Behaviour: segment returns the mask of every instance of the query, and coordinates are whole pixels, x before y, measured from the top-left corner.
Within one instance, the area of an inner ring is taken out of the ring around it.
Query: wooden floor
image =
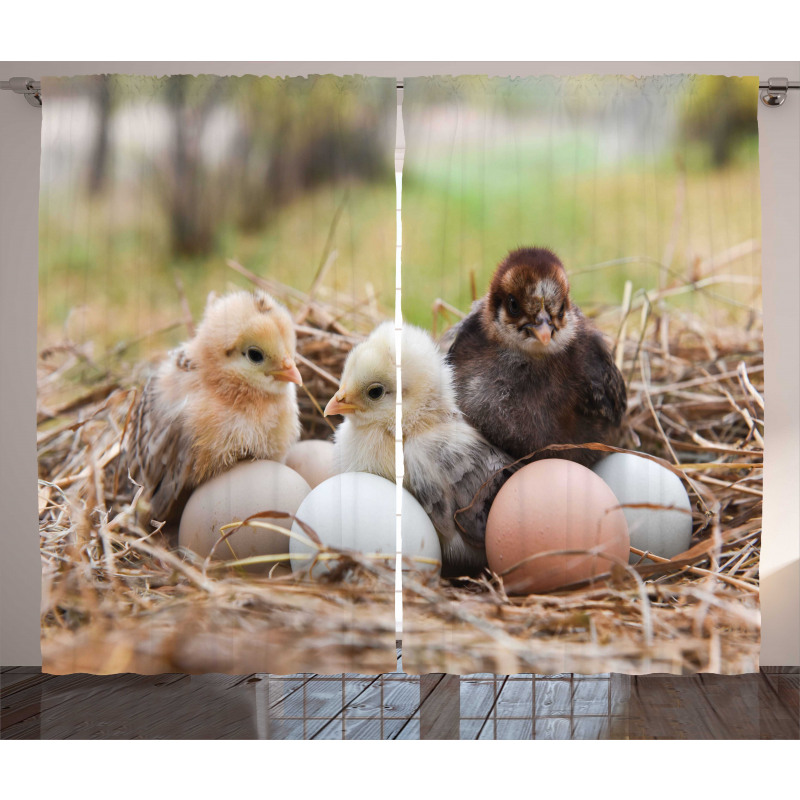
[[[703,675],[688,677],[663,676],[479,675],[460,677],[447,675],[409,676],[399,672],[376,676],[350,675],[182,675],[50,676],[32,668],[4,667],[0,676],[2,739],[749,739],[800,739],[800,675],[797,668],[772,668],[753,675],[733,676]]]

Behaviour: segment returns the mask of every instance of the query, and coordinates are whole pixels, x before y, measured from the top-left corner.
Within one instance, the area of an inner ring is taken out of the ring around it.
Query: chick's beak
[[[281,368],[274,370],[269,373],[275,380],[293,383],[302,386],[302,377],[295,363],[292,359],[287,357],[283,360]]]
[[[338,391],[329,401],[324,411],[324,416],[337,415],[339,414],[344,415],[353,413],[358,410],[360,410],[358,406],[345,401],[346,396],[342,391]]]
[[[546,345],[550,343],[552,332],[551,323],[548,321],[531,326],[534,334],[541,344]]]
[[[547,312],[542,310],[537,314],[532,322],[526,324],[524,328],[532,332],[538,341],[543,345],[547,345],[551,342],[553,327],[551,317]]]

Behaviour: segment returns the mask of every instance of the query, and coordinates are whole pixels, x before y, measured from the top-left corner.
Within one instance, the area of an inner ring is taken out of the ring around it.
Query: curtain
[[[447,531],[457,579],[437,588],[422,579],[404,582],[403,663],[406,672],[492,673],[747,672],[758,670],[758,583],[763,445],[763,365],[756,79],[693,75],[659,77],[493,78],[470,76],[408,79],[404,88],[403,317],[437,339],[449,370],[439,380],[440,411],[463,415],[469,427],[451,425],[452,437],[472,437],[471,449],[454,445],[441,450],[462,524]],[[411,341],[403,351],[404,428],[407,486],[424,467],[412,440],[411,365],[420,360]]]
[[[402,585],[402,670],[408,673],[497,674],[752,672],[758,668],[758,592],[764,416],[756,79],[697,75],[512,79],[438,76],[405,80],[400,129],[395,81],[357,76],[294,78],[108,75],[44,79],[41,179],[38,428],[43,667],[48,672],[386,673],[396,669],[396,586]],[[405,133],[401,194],[392,169],[398,129]],[[402,249],[397,251],[397,198],[402,200]]]
[[[38,429],[41,543],[43,564],[42,651],[45,672],[385,672],[395,669],[395,485],[382,478],[370,487],[369,512],[389,543],[362,551],[390,552],[391,558],[327,557],[357,544],[347,539],[366,504],[362,484],[318,486],[332,477],[334,416],[323,416],[349,352],[380,322],[393,319],[395,224],[395,81],[355,76],[292,78],[103,75],[46,79],[41,174]]]

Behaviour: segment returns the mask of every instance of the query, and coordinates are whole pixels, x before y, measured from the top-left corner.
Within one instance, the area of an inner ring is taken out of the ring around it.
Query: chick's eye
[[[265,357],[263,351],[256,347],[248,347],[244,354],[250,362],[255,364],[259,364],[263,362]]]
[[[519,316],[520,312],[520,308],[519,304],[517,300],[513,295],[509,295],[506,302],[507,308],[510,315],[514,317]]]
[[[373,400],[378,400],[382,398],[385,392],[385,389],[383,385],[379,384],[373,384],[368,388],[367,393],[368,397]]]

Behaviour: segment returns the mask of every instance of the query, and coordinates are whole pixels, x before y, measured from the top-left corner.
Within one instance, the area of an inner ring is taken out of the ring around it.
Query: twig
[[[338,388],[340,381],[334,376],[308,359],[300,353],[295,353],[296,360],[310,369],[332,385]]]
[[[763,397],[754,387],[749,378],[747,368],[744,362],[739,362],[736,372],[742,385],[745,390],[752,398],[758,406],[763,412],[765,408]]]
[[[336,428],[330,420],[325,415],[323,410],[320,406],[316,399],[304,383],[301,387],[309,398],[322,419],[327,423],[331,430],[335,432]]]
[[[623,367],[625,336],[627,326],[628,316],[630,312],[633,282],[629,280],[625,281],[621,313],[621,319],[613,349],[615,356],[615,363],[618,370],[622,371]]]
[[[182,560],[168,551],[151,546],[140,539],[129,539],[127,542],[131,548],[144,553],[167,564],[182,574],[194,585],[211,595],[216,595],[218,590],[213,581],[208,580],[199,572]]]
[[[758,594],[758,588],[724,574],[708,570],[693,566],[682,565],[681,568],[698,575],[715,578],[719,580],[749,593],[753,593]],[[671,560],[657,556],[648,551],[644,551],[631,546],[630,551],[637,555],[646,557],[660,564],[669,564]]]

